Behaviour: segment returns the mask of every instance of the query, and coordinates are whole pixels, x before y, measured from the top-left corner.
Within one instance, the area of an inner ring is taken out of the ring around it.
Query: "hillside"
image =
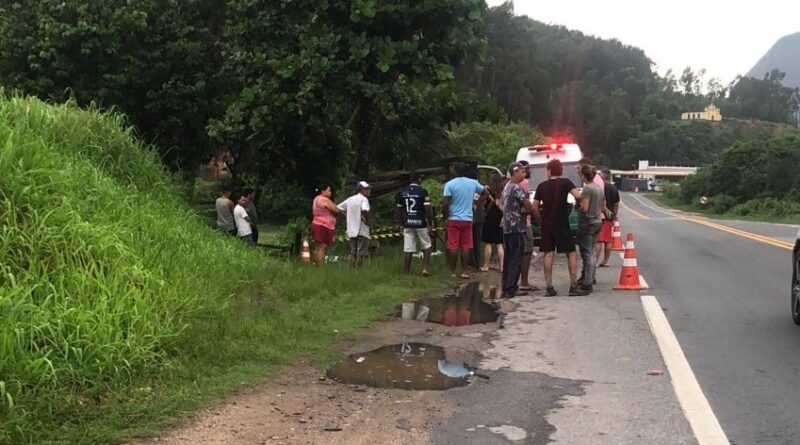
[[[800,86],[800,56],[800,32],[781,37],[772,47],[755,65],[746,75],[760,79],[767,73],[773,69],[778,69],[786,74],[783,83],[784,86],[795,88]]]
[[[684,121],[678,120],[666,121],[654,129],[645,131],[623,143],[623,165],[630,165],[641,159],[646,159],[652,162],[688,165],[702,165],[713,161],[718,154],[736,142],[782,137],[800,134],[800,130],[789,125],[763,121],[746,119],[725,118],[722,122],[694,121]]]
[[[2,265],[0,290],[0,443],[43,442],[33,439],[44,432],[49,421],[64,421],[72,410],[92,412],[110,389],[163,371],[183,332],[198,318],[222,313],[229,305],[229,297],[247,280],[265,271],[265,256],[207,228],[207,224],[180,202],[181,192],[162,168],[156,155],[136,142],[120,115],[81,110],[71,104],[53,107],[34,99],[8,98],[0,93],[0,254]],[[225,280],[216,274],[225,270]]]

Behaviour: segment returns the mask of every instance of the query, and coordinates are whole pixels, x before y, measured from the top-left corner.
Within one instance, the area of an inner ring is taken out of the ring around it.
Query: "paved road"
[[[790,317],[789,290],[791,274],[791,251],[777,243],[767,243],[759,235],[792,242],[797,232],[797,226],[728,221],[687,220],[685,215],[664,209],[642,195],[622,194],[626,209],[621,210],[623,233],[634,232],[641,271],[651,287],[651,293],[657,296],[692,368],[731,444],[799,444],[800,438],[800,327],[793,324]]]

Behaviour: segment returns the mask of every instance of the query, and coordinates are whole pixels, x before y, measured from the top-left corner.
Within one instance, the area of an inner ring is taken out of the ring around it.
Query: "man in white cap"
[[[348,198],[337,206],[341,212],[346,213],[346,231],[351,243],[351,266],[355,268],[360,268],[363,263],[363,258],[368,255],[369,247],[370,227],[371,223],[370,206],[368,198],[370,194],[370,185],[364,181],[360,181],[356,187],[356,194]]]

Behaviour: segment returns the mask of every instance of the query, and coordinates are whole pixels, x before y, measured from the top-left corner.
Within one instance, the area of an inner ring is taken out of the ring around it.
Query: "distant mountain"
[[[756,64],[747,74],[747,76],[762,79],[766,73],[776,68],[787,74],[782,85],[789,87],[800,87],[800,32],[780,38],[773,46]]]

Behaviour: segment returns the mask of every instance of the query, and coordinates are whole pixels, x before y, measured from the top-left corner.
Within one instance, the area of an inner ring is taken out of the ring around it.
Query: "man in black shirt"
[[[580,194],[576,186],[570,179],[560,177],[563,173],[563,166],[559,160],[554,159],[547,163],[548,180],[541,183],[536,190],[534,200],[534,214],[540,214],[541,240],[540,251],[544,252],[544,267],[547,296],[556,296],[557,294],[552,284],[552,275],[554,252],[565,253],[567,257],[570,280],[570,294],[578,289],[577,280],[577,259],[572,231],[569,225],[569,216],[573,208],[567,201],[568,195],[572,194],[576,201],[580,203]]]
[[[395,218],[397,223],[403,227],[404,247],[404,269],[406,274],[410,273],[412,258],[420,246],[423,253],[423,276],[430,276],[429,268],[432,245],[429,231],[434,228],[433,216],[429,194],[424,188],[419,185],[419,175],[412,171],[410,175],[410,184],[396,195],[396,205]]]

